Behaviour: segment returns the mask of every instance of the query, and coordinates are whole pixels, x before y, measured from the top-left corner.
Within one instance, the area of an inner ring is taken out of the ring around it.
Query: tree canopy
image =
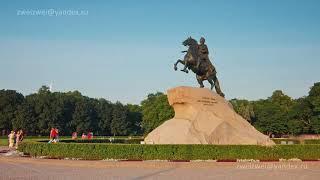
[[[320,83],[318,82],[313,85],[310,89],[308,96],[299,98],[297,99],[293,99],[286,95],[280,90],[274,91],[270,97],[266,99],[262,99],[255,101],[251,101],[234,99],[230,101],[234,107],[235,111],[242,116],[263,133],[268,134],[280,135],[287,134],[296,135],[304,133],[320,133]]]
[[[96,135],[140,135],[147,134],[167,120],[172,118],[174,114],[173,108],[168,103],[167,96],[160,92],[148,94],[146,99],[142,100],[140,105],[132,104],[123,104],[119,102],[114,103],[102,98],[97,99],[84,96],[78,91],[68,92],[51,92],[47,86],[43,86],[35,93],[25,96],[14,90],[0,90],[0,130],[12,130],[23,129],[30,135],[48,135],[52,127],[58,127],[61,135],[69,135],[73,132],[83,133],[92,132]],[[233,106],[235,111],[260,131],[269,135],[279,135],[289,134],[296,135],[304,133],[320,133],[320,82],[316,82],[310,89],[308,96],[302,97],[297,99],[293,99],[280,90],[275,90],[269,98],[252,101],[241,99],[233,99],[229,101]]]
[[[79,91],[69,92],[50,92],[49,88],[45,86],[42,86],[37,93],[35,93],[25,96],[13,90],[0,90],[0,130],[24,129],[29,135],[48,135],[52,127],[55,127],[59,129],[59,133],[63,135],[69,135],[73,132],[83,133],[92,132],[97,135],[134,135],[141,134],[141,109],[132,105],[123,105],[119,102],[113,103],[102,98],[98,99],[91,98],[84,96]]]
[[[149,94],[146,99],[141,102],[142,114],[142,125],[144,132],[144,133],[148,133],[160,125],[165,121],[172,118],[174,114],[173,108],[169,105],[166,95],[160,92],[158,92],[154,94]]]

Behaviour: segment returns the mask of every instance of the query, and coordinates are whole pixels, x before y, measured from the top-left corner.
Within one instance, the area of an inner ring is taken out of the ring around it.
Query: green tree
[[[234,110],[245,119],[249,122],[252,123],[255,117],[255,116],[252,103],[250,101],[246,100],[231,99],[230,102],[233,106]]]
[[[46,86],[42,86],[38,91],[38,93],[29,95],[28,98],[32,99],[33,102],[34,100],[34,105],[36,116],[36,120],[37,124],[36,125],[38,128],[40,134],[45,135],[49,134],[51,127],[56,127],[57,125],[55,122],[57,121],[58,115],[53,111],[55,99],[54,94],[50,92],[48,87]]]
[[[0,130],[3,129],[8,131],[12,129],[12,121],[14,120],[15,116],[15,112],[20,104],[23,103],[24,99],[24,96],[14,90],[0,90]]]
[[[309,94],[308,98],[310,102],[312,105],[313,110],[313,114],[316,116],[320,115],[320,82],[318,82],[313,85],[315,86],[312,86],[309,92]]]
[[[313,116],[311,120],[311,129],[313,133],[320,134],[320,118],[316,116]]]
[[[45,94],[50,93],[50,88],[47,86],[44,85],[40,87],[38,91],[38,94]]]
[[[309,98],[300,98],[296,100],[295,100],[293,105],[289,112],[288,117],[289,121],[288,122],[288,129],[290,134],[297,134],[306,133],[310,133],[311,129],[312,106],[308,99]]]
[[[97,126],[97,116],[94,107],[90,101],[90,99],[86,97],[82,97],[84,98],[78,100],[75,104],[75,108],[74,112],[72,116],[73,118],[71,122],[71,124],[72,130],[81,133],[87,133],[85,132],[96,130]]]
[[[254,103],[255,120],[253,125],[260,131],[270,136],[272,134],[281,135],[279,134],[284,134],[287,132],[285,116],[279,105],[273,103],[269,100],[260,100]]]
[[[292,99],[288,96],[284,94],[281,90],[277,90],[273,92],[272,96],[265,100],[261,100],[254,102],[254,108],[255,120],[254,126],[259,130],[269,135],[273,134],[278,135],[286,134],[289,132],[288,129],[289,112],[292,107],[294,103]],[[290,126],[291,129],[293,125],[297,125],[297,123],[290,122],[291,128]]]
[[[95,107],[97,112],[98,124],[98,130],[99,130],[97,134],[102,135],[111,135],[111,124],[112,118],[113,104],[110,102],[102,98],[100,99],[95,101]]]
[[[311,127],[312,132],[315,133],[320,133],[320,82],[316,82],[318,83],[314,83],[314,84],[311,88],[309,92],[308,99],[311,105],[312,109],[312,116],[310,121]]]
[[[142,110],[141,106],[132,104],[128,104],[126,105],[129,111],[128,117],[129,121],[129,125],[130,133],[128,134],[137,135],[142,135],[143,133],[142,126],[141,128],[142,118]]]
[[[298,135],[304,132],[304,125],[301,121],[294,119],[293,120],[289,120],[287,123],[287,129],[289,134],[294,135]]]
[[[111,133],[114,135],[128,135],[129,131],[129,126],[128,115],[129,111],[128,108],[123,105],[119,102],[118,102],[114,105],[112,115],[111,129]]]
[[[34,107],[34,106],[26,101],[20,105],[15,113],[15,117],[12,123],[14,129],[23,129],[25,133],[32,135],[37,133],[37,127],[35,126],[36,122]]]
[[[154,94],[149,94],[147,98],[141,102],[142,112],[142,125],[145,134],[150,132],[154,129],[160,125],[165,121],[170,119],[174,117],[174,112],[173,108],[169,105],[167,97],[165,94],[159,92]]]
[[[273,92],[272,96],[268,98],[272,103],[278,105],[282,112],[284,113],[288,113],[293,104],[293,100],[288,96],[284,94],[281,90],[277,90]]]

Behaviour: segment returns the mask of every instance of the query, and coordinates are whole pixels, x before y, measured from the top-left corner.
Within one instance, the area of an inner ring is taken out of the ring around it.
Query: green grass
[[[109,141],[109,137],[114,138],[113,142],[121,142],[118,140],[123,140],[123,141],[129,137],[130,136],[95,136],[92,141],[96,141],[100,140],[105,141]],[[49,137],[45,136],[26,136],[23,141],[24,142],[28,142],[45,141],[49,141]],[[6,136],[0,136],[0,146],[8,146],[8,137]],[[130,140],[129,139],[129,143],[132,141],[132,142],[139,143],[139,139],[140,140],[144,139],[140,136],[131,136],[132,140]],[[71,138],[71,136],[60,136],[59,139],[63,141],[65,140],[69,141],[68,140],[72,141]],[[91,142],[92,140],[91,141],[85,140],[81,140],[81,136],[80,139],[78,136],[78,142],[84,141]]]
[[[0,146],[8,146],[8,139],[1,138],[0,141]]]
[[[44,140],[48,140],[48,138],[41,137],[43,138],[26,138],[22,141],[25,142],[34,142]],[[8,138],[0,138],[0,146],[8,146]]]

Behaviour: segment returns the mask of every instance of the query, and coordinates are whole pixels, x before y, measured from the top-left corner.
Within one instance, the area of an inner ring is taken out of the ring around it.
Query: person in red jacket
[[[50,141],[48,143],[56,142],[57,134],[57,132],[55,128],[51,128],[50,135]]]
[[[87,136],[89,140],[93,138],[93,133],[92,132],[88,132],[88,135]]]

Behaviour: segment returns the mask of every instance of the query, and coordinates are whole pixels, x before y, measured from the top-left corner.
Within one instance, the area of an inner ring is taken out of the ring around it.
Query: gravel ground
[[[280,179],[293,179],[318,180],[320,176],[320,161],[316,162],[200,162],[171,162],[155,161],[133,162],[97,161],[70,160],[44,159],[25,157],[21,157],[16,154],[5,156],[4,153],[0,153],[0,180],[19,180],[23,179],[32,180],[40,180],[44,179],[53,180],[79,180],[83,179],[87,180],[118,179],[199,179],[226,179],[230,180],[235,179],[257,179],[261,180],[266,179],[271,179],[275,180]],[[0,147],[0,151],[4,149]]]

